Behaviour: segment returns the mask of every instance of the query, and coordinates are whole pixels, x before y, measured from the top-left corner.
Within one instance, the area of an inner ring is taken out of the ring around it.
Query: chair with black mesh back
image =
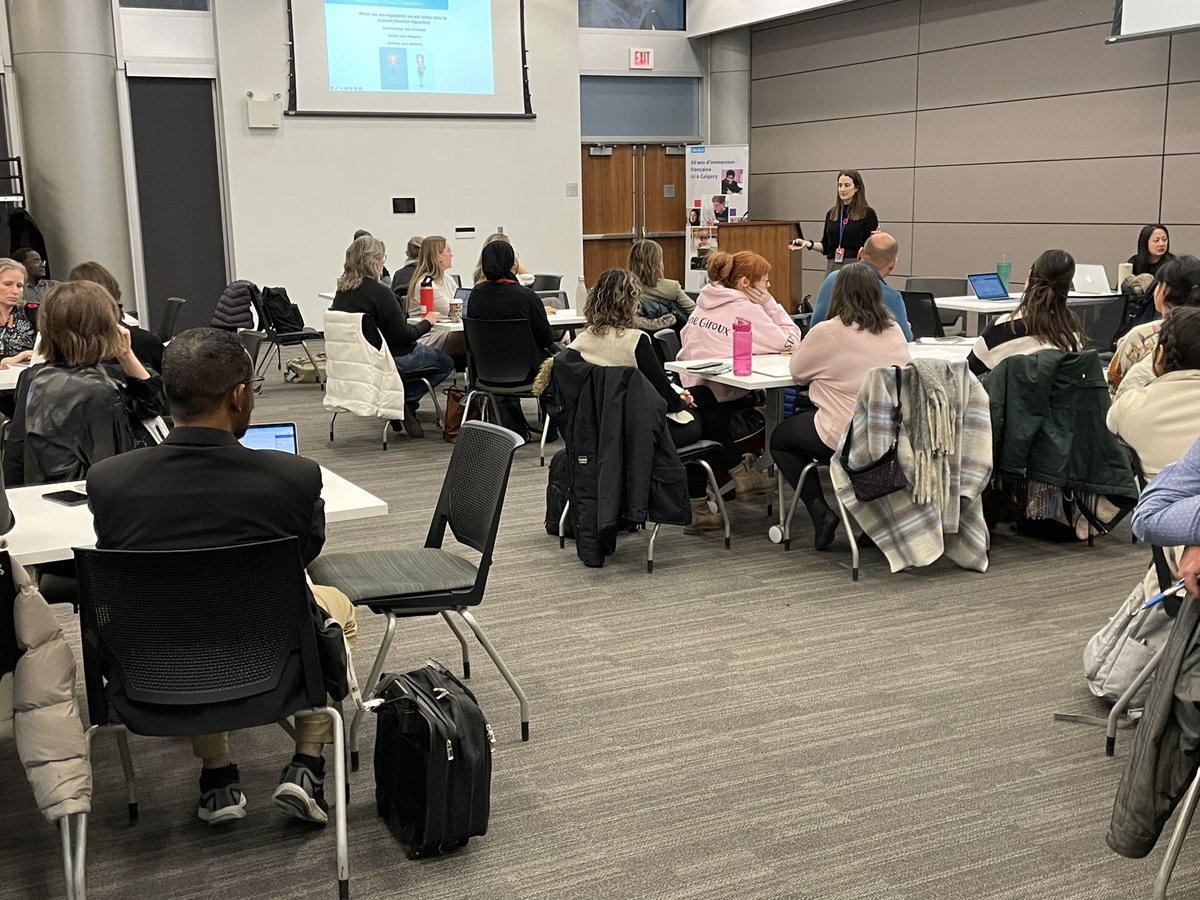
[[[175,336],[176,324],[179,312],[186,300],[178,297],[168,297],[164,302],[164,307],[161,319],[156,333],[158,338],[165,343]]]
[[[520,708],[522,741],[529,738],[529,714],[527,697],[469,609],[483,601],[513,456],[521,441],[514,433],[493,424],[470,421],[463,424],[447,469],[435,512],[423,548],[324,553],[308,567],[313,581],[338,587],[357,605],[387,618],[384,637],[366,685],[371,692],[377,685],[394,638],[398,618],[441,614],[461,645],[464,677],[471,676],[467,638],[451,613],[465,621],[517,697]],[[442,548],[447,526],[458,542],[481,554],[478,564]],[[350,728],[351,766],[357,768],[357,734],[360,718],[356,713]]]
[[[562,274],[534,274],[534,280],[530,288],[536,292],[549,291],[559,291],[561,287]]]
[[[253,293],[252,300],[258,324],[257,329],[264,333],[264,342],[270,345],[270,349],[265,357],[260,362],[256,374],[261,374],[274,354],[277,361],[277,368],[283,369],[282,348],[299,345],[304,351],[317,374],[317,383],[324,389],[324,378],[307,342],[311,340],[319,340],[323,338],[323,333],[307,326],[299,330],[280,330],[272,317],[268,306],[259,293]]]
[[[339,898],[350,896],[346,825],[344,733],[340,713],[327,704],[312,611],[297,537],[220,548],[173,551],[74,550],[80,585],[82,647],[90,718],[89,741],[99,727],[151,736],[191,736],[279,723],[291,716],[328,716],[334,727],[334,810]],[[131,821],[137,821],[137,803],[131,767],[125,759]]]
[[[904,290],[908,291],[932,293],[935,298],[944,297],[962,297],[970,294],[969,283],[967,279],[960,277],[910,277],[906,279]],[[957,333],[962,314],[957,311],[938,311],[944,328],[949,327],[955,328]]]
[[[945,336],[944,327],[932,292],[900,291],[904,303],[906,312],[914,339],[940,337]]]
[[[544,353],[536,346],[529,319],[484,320],[465,317],[463,322],[469,378],[468,390],[463,400],[464,412],[469,412],[477,397],[486,399],[497,422],[501,421],[497,398],[534,399],[533,381],[544,359]],[[549,417],[544,415],[539,455],[540,465],[545,465],[545,446],[549,430]]]

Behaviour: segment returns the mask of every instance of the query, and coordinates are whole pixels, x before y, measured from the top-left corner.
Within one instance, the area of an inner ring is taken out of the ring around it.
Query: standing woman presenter
[[[845,263],[856,262],[858,253],[872,233],[879,229],[879,221],[875,212],[867,203],[865,187],[861,174],[856,170],[843,170],[838,173],[836,202],[826,213],[822,239],[818,241],[798,239],[789,245],[789,250],[811,250],[822,254],[827,260],[827,272]]]

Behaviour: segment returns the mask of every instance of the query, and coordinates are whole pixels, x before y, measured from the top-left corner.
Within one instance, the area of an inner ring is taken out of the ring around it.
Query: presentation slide
[[[1128,38],[1153,35],[1200,28],[1200,2],[1196,0],[1118,0],[1114,20],[1114,37]]]
[[[522,0],[291,0],[294,77],[291,108],[299,113],[393,115],[524,115],[529,113],[524,77]]]
[[[495,94],[495,79],[493,70],[491,0],[352,0],[324,0],[329,82],[330,92],[420,91],[457,94]]]

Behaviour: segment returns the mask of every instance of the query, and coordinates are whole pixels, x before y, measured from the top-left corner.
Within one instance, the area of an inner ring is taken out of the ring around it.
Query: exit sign
[[[654,68],[653,61],[653,49],[638,49],[630,48],[629,69],[638,69],[651,70]]]

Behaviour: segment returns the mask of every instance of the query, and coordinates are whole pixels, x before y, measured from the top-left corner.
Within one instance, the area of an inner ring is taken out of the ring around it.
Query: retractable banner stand
[[[727,145],[723,146],[689,146],[687,183],[688,199],[686,231],[685,290],[698,290],[704,285],[708,254],[718,249],[718,225],[748,217],[749,208],[748,159],[748,145]]]

